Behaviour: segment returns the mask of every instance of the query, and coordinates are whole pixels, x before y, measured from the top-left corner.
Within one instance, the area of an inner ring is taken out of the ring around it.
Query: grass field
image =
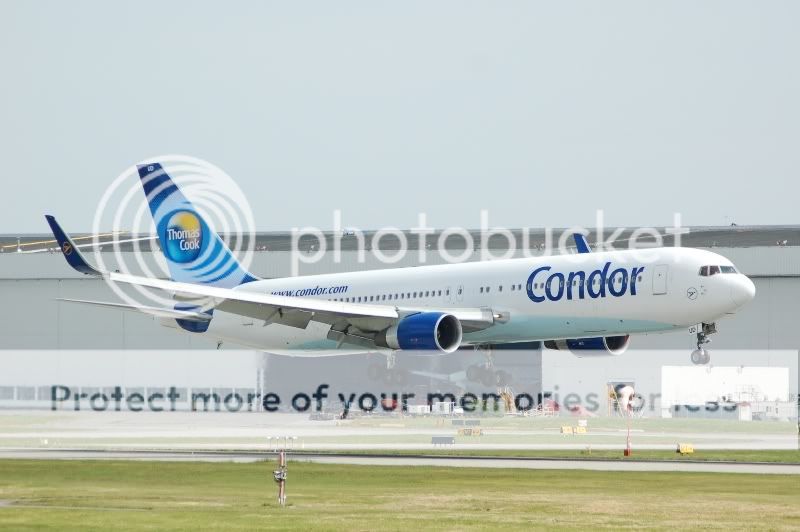
[[[733,462],[751,462],[800,464],[800,450],[698,450],[691,454],[682,455],[672,451],[650,450],[634,450],[632,456],[624,457],[621,450],[600,450],[588,451],[566,450],[485,450],[460,448],[451,450],[441,449],[420,451],[408,450],[374,451],[369,450],[349,451],[335,451],[335,454],[359,454],[412,456],[484,456],[489,457],[518,458],[569,459],[637,461],[635,460]],[[313,451],[313,454],[325,454],[325,452]],[[302,452],[293,451],[297,454],[302,454]]]
[[[0,460],[0,529],[106,530],[111,529],[345,529],[349,530],[422,529],[541,529],[633,528],[795,529],[800,521],[800,499],[797,476],[687,473],[642,473],[326,465],[289,462],[288,507],[277,507],[271,473],[274,461],[247,464],[103,461],[48,461]]]

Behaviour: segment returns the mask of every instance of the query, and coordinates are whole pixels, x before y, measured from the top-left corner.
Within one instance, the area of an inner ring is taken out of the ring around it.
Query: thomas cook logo
[[[188,211],[178,211],[171,215],[166,225],[166,239],[165,253],[170,260],[181,263],[189,262],[197,258],[200,253],[202,246],[202,228],[200,220],[195,213]]]

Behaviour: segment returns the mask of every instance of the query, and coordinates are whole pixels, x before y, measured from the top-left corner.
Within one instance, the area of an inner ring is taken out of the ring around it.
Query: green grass
[[[790,529],[800,521],[796,476],[687,473],[651,473],[329,465],[289,462],[289,506],[278,508],[271,473],[274,461],[247,464],[103,461],[48,461],[0,460],[0,529],[106,530],[111,529],[281,529],[314,530],[439,529],[552,529],[641,528]]]
[[[698,461],[721,462],[752,462],[800,464],[800,450],[696,450],[693,454],[682,455],[673,451],[659,450],[634,450],[631,457],[623,457],[622,447],[618,450],[514,450],[466,449],[462,448],[453,449],[413,450],[357,450],[327,451],[328,454],[334,454],[418,456],[427,456],[438,457],[442,456],[465,457],[483,456],[488,457],[513,458],[574,459],[593,459],[635,461]],[[326,454],[326,451],[308,451],[308,454]],[[296,454],[303,454],[303,451],[292,451]]]

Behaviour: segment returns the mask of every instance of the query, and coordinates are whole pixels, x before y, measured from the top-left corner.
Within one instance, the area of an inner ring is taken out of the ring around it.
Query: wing
[[[111,272],[104,275],[110,281],[125,284],[144,286],[171,292],[180,298],[206,298],[212,300],[211,307],[222,311],[263,320],[264,324],[277,323],[303,328],[311,321],[329,324],[339,331],[343,325],[354,326],[363,332],[377,332],[392,326],[405,316],[425,311],[439,311],[451,314],[460,321],[465,332],[472,332],[486,328],[508,317],[501,314],[496,315],[488,308],[439,309],[431,308],[400,307],[329,301],[320,299],[280,296],[255,292],[246,285],[230,289],[135,276]]]
[[[453,315],[459,320],[464,332],[474,332],[508,320],[508,313],[496,313],[488,308],[431,308],[403,307],[330,301],[319,299],[271,295],[254,291],[249,283],[232,288],[225,288],[201,284],[186,283],[97,270],[88,263],[52,216],[46,217],[67,261],[73,268],[85,274],[102,277],[111,282],[141,286],[171,292],[176,299],[203,300],[202,307],[206,309],[213,308],[221,311],[261,320],[265,326],[274,323],[305,329],[311,321],[327,324],[331,326],[328,338],[340,342],[369,347],[375,347],[373,335],[396,324],[404,317],[422,312],[442,312]],[[205,313],[188,310],[163,309],[97,302],[79,301],[83,303],[133,310],[180,319],[204,319]]]
[[[64,298],[59,298],[56,300],[72,303],[84,304],[84,305],[140,312],[157,317],[169,318],[186,320],[200,322],[205,322],[210,321],[211,317],[205,313],[186,310],[164,308],[141,305],[130,305],[121,303],[96,301]]]

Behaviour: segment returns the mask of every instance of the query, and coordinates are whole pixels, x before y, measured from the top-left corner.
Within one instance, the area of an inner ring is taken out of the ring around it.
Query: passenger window
[[[490,291],[490,287],[486,287],[486,292],[488,293]]]
[[[480,293],[483,293],[484,291],[484,287],[480,287]]]
[[[503,288],[501,284],[498,288],[498,292],[499,290],[501,293]]]

